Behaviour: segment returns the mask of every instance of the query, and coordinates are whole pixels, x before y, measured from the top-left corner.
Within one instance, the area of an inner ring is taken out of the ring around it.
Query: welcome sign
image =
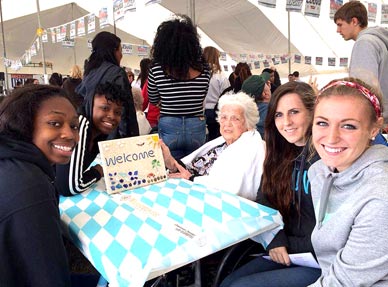
[[[98,142],[106,187],[108,194],[120,192],[124,190],[132,189],[166,180],[167,176],[161,148],[159,144],[159,137],[157,134],[147,135],[128,138]]]

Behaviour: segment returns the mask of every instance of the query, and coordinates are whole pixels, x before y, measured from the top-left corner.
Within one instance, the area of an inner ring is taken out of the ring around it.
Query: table
[[[106,194],[102,179],[100,184],[81,194],[70,197],[61,197],[59,206],[61,221],[68,236],[106,280],[113,286],[143,286],[145,281],[187,264],[246,239],[252,237],[266,246],[282,226],[281,216],[277,211],[232,194],[203,186],[183,179],[168,179],[167,181],[111,195]]]

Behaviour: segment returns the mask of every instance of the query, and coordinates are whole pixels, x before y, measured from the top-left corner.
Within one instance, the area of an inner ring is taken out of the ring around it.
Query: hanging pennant
[[[67,32],[67,24],[63,25],[61,25],[60,29],[61,41],[65,40]]]
[[[381,4],[381,24],[388,24],[388,4]]]
[[[323,57],[316,57],[315,60],[315,65],[322,65],[323,63]]]
[[[305,56],[305,64],[310,65],[311,65],[311,56]]]
[[[42,42],[47,43],[48,41],[48,36],[47,31],[45,28],[42,33],[41,40],[42,38]]]
[[[247,54],[242,53],[241,55],[240,53],[240,61],[243,62],[247,62]]]
[[[261,5],[272,8],[276,8],[276,0],[258,0],[258,4]]]
[[[61,36],[61,27],[56,27],[55,30],[56,38],[56,42],[60,42],[62,41]]]
[[[136,0],[124,0],[123,7],[124,13],[129,12],[136,12]]]
[[[295,12],[301,12],[302,10],[302,8],[303,0],[287,0],[286,5],[286,11]]]
[[[228,72],[228,65],[223,65],[224,71],[227,72]]]
[[[304,14],[307,16],[319,17],[320,13],[321,4],[321,0],[306,0],[305,9],[305,10]]]
[[[76,36],[76,21],[72,21],[70,24],[70,30],[69,35],[70,39],[74,39]]]
[[[347,67],[348,65],[348,58],[346,57],[341,57],[340,60],[339,66],[342,67]]]
[[[93,14],[95,13],[91,14],[87,17],[88,25],[87,24],[88,30],[88,34],[95,32],[95,14]]]
[[[71,48],[75,46],[75,41],[74,39],[66,38],[62,41],[62,47],[69,48]]]
[[[56,28],[52,28],[50,29],[51,31],[51,37],[52,43],[56,43]]]
[[[114,20],[115,22],[123,19],[124,18],[123,7],[123,1],[121,0],[113,0],[113,6]]]
[[[126,43],[122,43],[122,54],[126,54],[130,55],[133,54],[133,46],[130,44]]]
[[[35,42],[31,47],[29,53],[30,56],[33,57],[31,56],[36,56],[37,54],[37,50],[35,44]]]
[[[85,35],[85,24],[84,17],[82,17],[77,20],[77,36],[79,36],[80,37]]]
[[[375,3],[368,3],[368,21],[371,22],[376,22],[377,6],[377,4]]]
[[[226,61],[227,60],[226,53],[227,52],[220,52],[220,60],[222,61]]]
[[[163,1],[159,0],[146,0],[145,3],[146,7],[148,5],[161,3]]]
[[[100,29],[102,29],[107,26],[109,25],[108,18],[108,8],[104,7],[100,9],[99,14],[99,19]]]
[[[343,0],[330,0],[330,13],[329,15],[330,19],[334,19],[334,16],[335,14],[338,10],[343,4]]]
[[[138,56],[147,56],[148,54],[148,47],[146,46],[138,46],[137,48],[137,52]]]
[[[336,64],[336,58],[334,57],[328,57],[328,66],[335,66]]]
[[[254,68],[256,69],[260,69],[260,62],[258,61],[254,61]]]
[[[287,56],[284,55],[280,57],[281,61],[282,64],[286,64],[288,61],[288,56],[286,55]]]
[[[295,54],[294,57],[294,63],[301,63],[301,55]]]

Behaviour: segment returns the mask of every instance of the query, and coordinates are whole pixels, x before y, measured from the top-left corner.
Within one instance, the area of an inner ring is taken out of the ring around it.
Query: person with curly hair
[[[56,183],[60,193],[66,196],[78,194],[86,190],[93,184],[103,177],[103,171],[101,165],[96,165],[90,168],[89,167],[99,153],[98,142],[108,139],[109,135],[117,134],[117,130],[121,121],[123,105],[126,99],[126,95],[117,84],[106,83],[97,85],[93,98],[86,98],[84,104],[85,108],[83,112],[79,117],[80,129],[79,128],[80,141],[79,145],[75,148],[68,165],[56,165]]]
[[[206,124],[204,114],[204,100],[209,86],[210,76],[208,65],[204,59],[196,28],[189,17],[183,15],[161,23],[158,28],[151,51],[152,64],[149,72],[148,83],[148,94],[150,103],[160,106],[159,135],[170,149],[174,157],[181,158],[195,150],[204,144],[206,140]]]

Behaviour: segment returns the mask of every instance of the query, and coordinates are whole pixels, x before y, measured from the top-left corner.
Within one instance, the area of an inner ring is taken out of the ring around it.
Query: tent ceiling
[[[47,62],[53,63],[53,69],[47,69],[47,73],[58,72],[64,74],[68,74],[73,64],[77,64],[82,67],[85,59],[89,58],[90,52],[88,48],[87,41],[95,36],[96,33],[100,32],[98,18],[96,20],[96,32],[87,35],[83,37],[77,37],[75,43],[75,48],[70,48],[62,47],[62,43],[52,43],[50,38],[48,43],[44,43],[45,58]],[[4,26],[7,58],[12,59],[19,59],[25,52],[25,50],[30,48],[33,43],[38,25],[38,21],[36,11],[35,13],[4,21]],[[73,3],[46,10],[40,12],[41,23],[42,27],[53,27],[70,22],[74,19],[87,15],[90,12]],[[122,42],[136,44],[140,45],[144,44],[143,40],[133,36],[117,28],[116,34],[121,38]],[[139,60],[139,56],[132,56],[124,55],[122,64],[126,66],[137,66]],[[43,74],[43,68],[23,68],[18,73]],[[42,55],[40,50],[37,55],[32,58],[32,62],[37,63],[42,62]],[[112,26],[108,26],[103,30],[113,32]],[[1,51],[3,51],[3,45],[1,41],[0,46]],[[10,69],[9,73],[14,73]],[[2,66],[0,69],[5,70]]]

